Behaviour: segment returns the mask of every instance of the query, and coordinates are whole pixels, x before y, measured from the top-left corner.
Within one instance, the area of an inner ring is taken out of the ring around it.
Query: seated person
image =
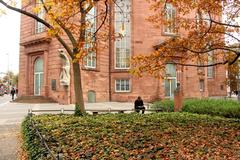
[[[139,95],[138,97],[135,101],[134,103],[134,107],[137,113],[138,112],[139,114],[140,110],[142,110],[142,114],[144,114],[145,109],[143,101]]]

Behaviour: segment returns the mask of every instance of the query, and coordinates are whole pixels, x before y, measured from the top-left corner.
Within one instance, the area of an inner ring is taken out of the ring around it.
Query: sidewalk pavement
[[[17,103],[11,102],[13,103],[8,103],[1,106],[0,111],[1,109],[0,116],[0,160],[16,160],[17,158],[17,154],[18,150],[20,147],[20,145],[18,141],[18,135],[20,135],[20,125],[25,116],[27,116],[28,112],[28,109],[39,110],[59,110],[63,108],[66,109],[74,110],[75,106],[73,104],[69,105],[62,105],[55,103],[33,104],[21,103]],[[85,106],[86,109],[97,109],[95,110],[102,109],[133,109],[134,107],[133,103],[108,102],[103,102],[101,103],[86,103]]]

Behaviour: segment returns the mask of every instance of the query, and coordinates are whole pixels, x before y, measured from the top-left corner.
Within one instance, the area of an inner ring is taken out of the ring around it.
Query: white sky
[[[0,72],[7,72],[7,71],[9,67],[9,71],[13,71],[14,73],[18,73],[19,71],[19,49],[20,29],[20,14],[6,9],[4,8],[7,14],[5,15],[0,15]],[[3,5],[0,5],[0,8],[3,9]],[[4,75],[0,74],[1,78]],[[8,60],[9,57],[9,62]]]

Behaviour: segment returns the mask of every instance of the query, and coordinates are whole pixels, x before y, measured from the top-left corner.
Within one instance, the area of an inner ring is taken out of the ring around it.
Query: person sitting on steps
[[[140,110],[142,110],[142,114],[144,114],[145,110],[144,104],[143,101],[140,96],[138,96],[134,103],[134,107],[137,113],[138,112],[139,114]]]

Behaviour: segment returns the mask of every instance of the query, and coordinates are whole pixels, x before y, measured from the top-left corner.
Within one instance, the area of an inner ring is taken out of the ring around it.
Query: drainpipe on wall
[[[111,75],[112,59],[112,39],[111,41],[112,33],[112,2],[109,6],[109,101],[112,101],[111,88]]]

